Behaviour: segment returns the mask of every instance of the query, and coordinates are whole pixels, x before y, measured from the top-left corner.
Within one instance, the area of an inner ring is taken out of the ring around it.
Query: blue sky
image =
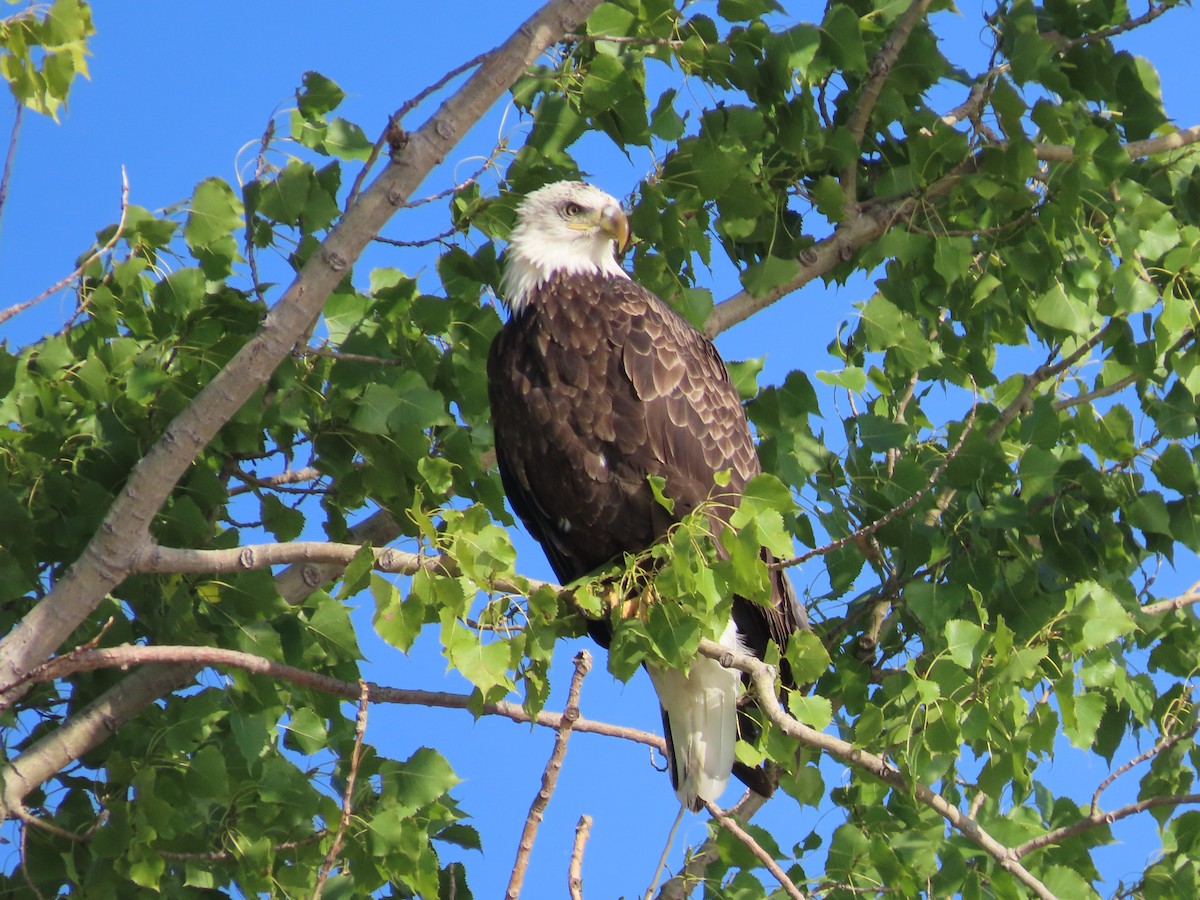
[[[470,1],[436,4],[365,2],[337,6],[304,0],[284,5],[211,0],[206,4],[97,3],[90,80],[77,85],[60,124],[29,114],[20,133],[13,178],[0,227],[0,310],[29,298],[69,273],[98,230],[117,219],[122,165],[128,173],[131,202],[156,210],[185,200],[198,180],[215,175],[236,183],[269,119],[288,110],[303,72],[314,69],[338,82],[349,96],[340,112],[375,136],[389,112],[448,69],[499,42],[539,4]],[[677,808],[665,775],[653,769],[643,748],[581,733],[572,739],[563,773],[540,834],[526,883],[526,897],[564,896],[567,857],[580,813],[595,817],[583,873],[588,896],[641,895],[649,881]],[[442,749],[465,782],[454,792],[483,835],[484,855],[467,855],[476,897],[502,895],[523,821],[554,736],[496,719],[474,722],[465,713],[422,709],[373,707],[367,735],[384,754],[403,759],[425,742]],[[767,380],[776,380],[792,368],[836,368],[824,348],[871,288],[861,280],[839,289],[814,284],[717,341],[727,358],[768,355]],[[1161,73],[1166,107],[1181,127],[1200,124],[1200,99],[1194,89],[1194,44],[1200,33],[1200,12],[1181,9],[1145,34],[1124,36],[1118,45],[1149,57]],[[410,658],[371,637],[368,608],[360,612],[364,649],[371,658],[365,677],[393,686],[463,691],[462,682],[448,676],[433,640],[419,642]],[[582,691],[584,715],[658,731],[658,708],[643,677],[623,686],[605,673],[602,652],[591,646],[596,664]],[[487,153],[501,132],[519,143],[520,123],[501,103],[420,191],[432,194],[474,170],[473,157]],[[628,193],[653,162],[642,150],[629,159],[601,140],[583,145],[580,160],[596,182],[618,196]],[[0,338],[15,347],[62,326],[72,312],[73,296],[66,290],[0,327]],[[977,72],[986,56],[979,39],[981,9],[968,1],[961,16],[938,14],[952,58]],[[822,814],[781,799],[761,817],[786,849],[821,825]],[[1129,869],[1105,872],[1112,878],[1136,868],[1157,843],[1150,820],[1142,816],[1117,836],[1129,842]],[[442,206],[394,219],[387,233],[412,239],[442,230]],[[374,249],[369,265],[398,265],[417,275],[433,260]],[[522,539],[518,544],[521,571],[535,577],[551,577],[537,547]],[[706,834],[703,817],[688,816],[677,839],[670,867],[680,863],[679,847],[697,843]],[[1099,763],[1082,761],[1074,772],[1084,798],[1107,773]],[[561,708],[573,653],[586,642],[564,645],[552,708]],[[717,300],[738,290],[733,272],[717,264],[711,276]],[[785,2],[795,20],[817,15],[818,4]],[[11,105],[0,102],[0,141],[11,128]],[[1159,584],[1185,586],[1186,573],[1165,573]],[[802,592],[817,576],[801,570],[793,575]],[[826,765],[827,788],[840,778],[840,769]],[[964,99],[947,95],[946,109]],[[1104,797],[1115,803],[1119,786]]]

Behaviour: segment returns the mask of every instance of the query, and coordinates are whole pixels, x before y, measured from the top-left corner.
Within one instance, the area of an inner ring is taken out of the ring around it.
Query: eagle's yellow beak
[[[623,252],[628,247],[630,240],[630,230],[627,216],[619,206],[609,205],[600,210],[599,225],[600,229],[604,234],[613,239],[616,244],[618,252]]]

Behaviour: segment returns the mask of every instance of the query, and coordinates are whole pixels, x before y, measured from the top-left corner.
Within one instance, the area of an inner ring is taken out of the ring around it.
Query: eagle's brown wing
[[[714,346],[656,296],[628,279],[600,276],[556,275],[538,289],[525,308],[505,325],[493,343],[488,362],[489,390],[498,463],[511,506],[544,549],[560,581],[581,577],[626,552],[637,553],[661,537],[672,523],[713,496],[726,519],[747,481],[760,471],[751,435],[739,397]],[[769,637],[782,644],[790,633],[807,623],[786,576],[776,572],[770,606],[736,598],[733,618],[748,648],[762,655]],[[670,513],[655,499],[647,475],[665,478],[665,494],[676,502]],[[715,474],[729,471],[729,486],[715,489]]]

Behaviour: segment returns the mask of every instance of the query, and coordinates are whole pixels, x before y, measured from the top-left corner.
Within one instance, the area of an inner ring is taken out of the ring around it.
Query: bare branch
[[[592,662],[590,653],[585,649],[576,654],[574,661],[575,669],[570,686],[566,705],[557,732],[553,749],[542,776],[540,788],[531,804],[519,841],[517,855],[505,896],[509,900],[518,900],[529,860],[540,824],[555,788],[571,733],[579,717],[578,701],[583,679],[590,670]]]
[[[282,490],[285,486],[315,481],[323,477],[325,473],[313,467],[305,467],[300,469],[288,469],[278,474],[261,478],[236,469],[230,470],[230,475],[243,483],[241,487],[234,487],[229,492],[230,497],[246,493],[256,488]]]
[[[549,46],[583,22],[601,0],[550,0],[502,45],[484,57],[477,70],[408,141],[370,187],[360,194],[319,250],[314,252],[263,322],[257,335],[207,384],[140,461],[84,551],[54,588],[0,643],[0,683],[12,684],[48,658],[129,572],[131,564],[149,543],[149,524],[172,489],[202,449],[271,374],[316,317],[327,296],[345,276],[366,245],[432,169],[515,80]],[[7,708],[20,694],[5,695],[0,706]]]
[[[359,698],[360,690],[358,683],[341,680],[240,651],[222,648],[164,645],[158,646],[123,645],[115,647],[83,650],[62,655],[36,669],[24,681],[29,682],[51,681],[78,672],[146,665],[187,664],[193,672],[203,668],[235,668],[257,675],[270,677],[352,701]],[[416,705],[473,711],[472,695],[386,687],[370,682],[370,697],[373,702],[406,705]],[[662,751],[665,745],[659,736],[645,731],[589,720],[577,715],[572,724],[572,730],[626,739]],[[501,716],[513,721],[557,729],[562,727],[564,715],[544,712],[531,716],[518,704],[500,701],[481,705],[481,714]],[[39,782],[31,782],[31,788]]]
[[[583,855],[593,821],[592,817],[586,814],[581,816],[577,825],[573,846],[568,868],[568,884],[570,900],[583,900],[582,887],[582,869]]]
[[[1148,615],[1160,615],[1164,613],[1177,611],[1200,602],[1200,581],[1190,587],[1187,592],[1174,598],[1146,605],[1141,608],[1141,612]]]
[[[1189,128],[1154,138],[1124,144],[1124,149],[1132,160],[1180,149],[1200,142],[1200,124]],[[1038,159],[1051,162],[1069,162],[1075,158],[1074,148],[1070,146],[1045,143],[1033,144],[1034,153]]]
[[[897,788],[932,809],[994,859],[1000,867],[1011,874],[1043,900],[1054,900],[1054,894],[1020,863],[1018,855],[986,832],[980,825],[923,783],[911,780],[884,758],[834,736],[816,730],[800,722],[781,707],[776,692],[776,669],[749,654],[733,652],[713,641],[702,640],[699,647],[700,654],[750,675],[757,704],[770,721],[784,733],[806,746],[820,750]]]
[[[292,564],[333,564],[344,568],[363,549],[360,545],[315,541],[297,541],[284,543],[248,545],[221,550],[199,550],[150,546],[131,563],[130,573],[225,574]],[[373,548],[376,569],[383,572],[411,575],[421,570],[457,578],[461,573],[455,561],[448,556],[409,553],[392,548]],[[561,586],[539,580],[523,579],[497,579],[487,586],[491,589],[524,595],[546,587],[560,593],[564,590]]]
[[[780,884],[792,900],[806,900],[806,896],[797,887],[782,869],[774,858],[746,831],[742,828],[735,818],[724,811],[711,801],[706,801],[704,806],[721,827],[728,831],[746,846]]]
[[[95,261],[114,248],[123,234],[128,211],[129,184],[126,170],[122,167],[122,186],[120,202],[120,213],[118,223],[114,232],[104,244],[86,257],[75,270],[31,299],[0,311],[0,324],[52,295],[80,276]]]
[[[435,92],[445,87],[451,80],[467,71],[480,65],[489,54],[483,53],[453,68],[436,81],[419,92],[407,101],[389,117],[387,126],[375,143],[362,168],[352,185],[346,201],[347,211],[356,199],[368,173],[377,161],[384,144],[392,140],[403,117],[410,111]]]
[[[23,118],[24,105],[20,101],[16,101],[14,119],[2,174],[0,174],[0,219],[2,219],[3,211],[6,202],[15,156],[18,138]]]
[[[356,718],[355,739],[343,796],[338,826],[331,845],[320,868],[312,896],[312,900],[318,900],[330,873],[340,854],[346,830],[353,812],[352,798],[360,762],[367,721],[370,692],[368,682],[359,679],[360,693],[358,711]]]

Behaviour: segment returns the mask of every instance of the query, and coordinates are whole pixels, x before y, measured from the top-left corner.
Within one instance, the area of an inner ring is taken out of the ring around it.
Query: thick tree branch
[[[990,835],[975,821],[923,783],[911,780],[885,759],[836,737],[816,730],[800,722],[784,710],[777,697],[775,668],[748,654],[734,653],[714,641],[702,640],[699,647],[700,654],[750,675],[757,704],[763,712],[781,731],[804,745],[824,752],[879,779],[913,797],[939,814],[964,835],[991,856],[999,866],[1029,888],[1042,900],[1052,900],[1054,894],[1020,863],[1018,855]]]
[[[575,668],[569,689],[567,701],[557,732],[553,749],[542,776],[540,788],[532,802],[522,830],[516,858],[505,895],[506,900],[517,900],[520,895],[529,860],[540,824],[555,788],[572,730],[579,717],[579,697],[583,679],[590,670],[592,662],[590,653],[583,649],[574,657]]]
[[[110,508],[95,536],[51,592],[0,643],[0,683],[11,684],[48,658],[127,574],[134,559],[147,546],[150,522],[191,462],[288,354],[318,314],[328,296],[383,225],[466,132],[545,49],[582,23],[601,0],[551,0],[482,61],[478,69],[407,142],[376,180],[361,195],[269,313],[259,331],[176,419],[137,465],[120,495]],[[0,697],[0,709],[11,705],[19,695]]]
[[[106,739],[147,706],[162,696],[189,684],[203,666],[190,662],[181,662],[176,666],[144,668],[132,674],[72,716],[60,726],[27,748],[0,771],[0,820],[7,818],[21,806],[25,797],[60,771]]]

